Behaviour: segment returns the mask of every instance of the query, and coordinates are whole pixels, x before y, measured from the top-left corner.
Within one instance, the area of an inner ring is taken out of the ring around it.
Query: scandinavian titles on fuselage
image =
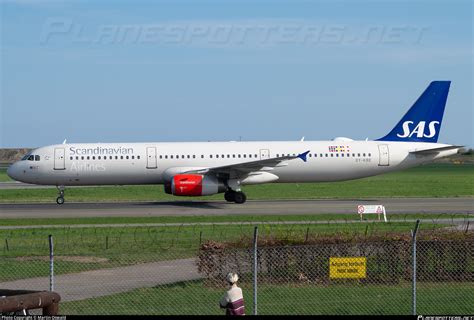
[[[89,148],[81,148],[71,147],[69,148],[70,154],[71,155],[116,155],[114,154],[125,155],[134,154],[134,149],[132,148],[117,147],[117,148],[106,147],[106,148],[97,146],[99,147]]]
[[[71,166],[70,165],[70,170],[74,172],[96,172],[105,171],[106,169],[105,165],[101,164],[79,163],[81,162],[72,161]]]

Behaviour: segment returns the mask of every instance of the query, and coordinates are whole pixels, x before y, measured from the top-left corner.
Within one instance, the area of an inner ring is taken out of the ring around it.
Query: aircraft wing
[[[264,169],[271,170],[275,167],[286,166],[285,161],[299,158],[305,162],[307,161],[307,156],[310,151],[305,152],[294,156],[284,156],[253,161],[238,163],[224,166],[205,168],[206,169],[191,170],[182,173],[193,174],[213,174],[219,177],[231,178],[238,177],[257,171]]]
[[[421,155],[428,154],[432,154],[437,153],[443,151],[457,149],[464,147],[462,146],[445,146],[447,147],[442,147],[427,149],[422,150],[410,151],[411,154],[417,154]]]

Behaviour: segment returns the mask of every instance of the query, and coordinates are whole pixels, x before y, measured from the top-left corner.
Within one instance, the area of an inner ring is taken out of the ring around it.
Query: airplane
[[[349,138],[339,137],[329,141],[302,141],[208,142],[129,143],[108,143],[74,144],[66,143],[41,147],[33,150],[8,168],[7,173],[14,180],[32,184],[57,186],[58,190],[57,204],[64,204],[65,186],[102,185],[129,185],[162,184],[166,193],[178,196],[203,196],[223,193],[226,201],[241,204],[246,202],[246,195],[241,188],[246,185],[269,183],[295,183],[341,181],[362,178],[405,169],[455,154],[461,146],[437,143],[451,81],[432,81],[404,116],[388,134],[379,139],[371,141],[355,141]]]

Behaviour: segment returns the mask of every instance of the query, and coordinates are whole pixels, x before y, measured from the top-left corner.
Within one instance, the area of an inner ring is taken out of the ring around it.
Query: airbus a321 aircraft
[[[12,178],[26,183],[57,186],[59,194],[55,202],[64,204],[64,191],[66,186],[92,185],[120,185],[163,184],[165,192],[177,196],[201,196],[223,193],[226,201],[244,204],[246,196],[242,191],[242,186],[254,184],[272,183],[337,181],[361,178],[404,169],[457,153],[460,146],[437,143],[450,84],[450,81],[433,81],[393,129],[385,136],[374,141],[356,141],[346,138],[337,138],[331,141],[230,142],[127,143],[61,144],[37,148],[9,167],[7,173]]]

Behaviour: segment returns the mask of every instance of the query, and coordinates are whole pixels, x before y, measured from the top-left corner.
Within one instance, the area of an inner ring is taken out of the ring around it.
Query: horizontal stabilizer
[[[463,148],[463,146],[448,146],[444,147],[441,147],[428,149],[412,151],[409,153],[414,154],[430,154],[437,153],[443,151],[456,149]]]

